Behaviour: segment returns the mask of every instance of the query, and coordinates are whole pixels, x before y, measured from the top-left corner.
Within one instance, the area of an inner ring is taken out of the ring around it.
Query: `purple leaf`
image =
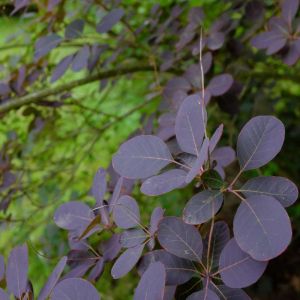
[[[300,40],[296,40],[296,41],[290,43],[288,51],[284,56],[283,58],[283,62],[288,65],[294,65],[298,60],[300,56]]]
[[[133,198],[129,196],[125,195],[119,198],[113,211],[113,217],[116,224],[120,227],[126,229],[134,227],[138,225],[140,221],[140,214],[138,205],[134,198]]]
[[[281,149],[284,141],[285,133],[285,128],[281,121],[272,116],[258,116],[251,119],[242,129],[238,137],[237,146],[237,156],[240,163],[241,170],[249,170],[261,167],[267,163],[275,157]]]
[[[207,87],[207,89],[211,94],[213,96],[219,96],[225,94],[231,87],[233,83],[233,79],[231,75],[229,74],[222,74],[216,76],[211,79]]]
[[[65,267],[67,261],[67,257],[65,256],[61,258],[59,262],[54,269],[52,273],[48,279],[47,282],[42,289],[38,297],[38,300],[46,300],[49,296],[57,283]]]
[[[51,78],[51,83],[55,82],[56,81],[63,76],[69,67],[73,60],[74,56],[73,54],[65,57],[58,63],[53,72]]]
[[[224,222],[223,221],[219,221],[214,224],[211,241],[209,257],[209,266],[213,269],[218,266],[219,262],[219,258],[221,253],[223,249],[230,239],[230,233],[228,225]],[[205,242],[204,246],[204,257],[203,261],[206,257],[207,260],[208,250],[208,237],[207,237],[204,242]]]
[[[285,210],[279,202],[273,198],[268,196],[261,195],[259,196],[252,196],[241,203],[234,218],[233,226],[234,236],[240,248],[247,253],[253,258],[257,260],[264,261],[269,260],[281,254],[287,247],[291,240],[292,233],[290,220]]]
[[[122,234],[120,240],[121,245],[125,248],[129,248],[134,247],[141,244],[146,240],[147,236],[145,232],[143,230],[134,228],[124,231]]]
[[[51,298],[51,300],[80,300],[84,299],[93,300],[100,300],[100,297],[97,290],[96,289],[92,284],[87,281],[83,279],[77,278],[69,278],[71,279],[67,279],[63,280],[56,285],[53,291]]]
[[[217,148],[212,152],[211,157],[211,161],[216,161],[218,166],[225,167],[232,163],[235,159],[235,152],[231,147],[227,146],[223,147]]]
[[[114,234],[110,239],[102,243],[101,246],[103,254],[104,261],[111,261],[116,258],[122,247],[120,243],[120,234]]]
[[[28,249],[26,243],[25,245],[16,247],[12,250],[9,256],[7,264],[6,272],[6,276],[7,288],[9,292],[14,294],[15,297],[21,299],[22,294],[26,291],[28,278],[27,276],[28,270]]]
[[[65,32],[65,38],[68,39],[73,39],[77,38],[81,36],[84,28],[84,21],[79,19],[73,21],[66,27]]]
[[[106,176],[106,172],[103,168],[99,168],[96,173],[93,180],[92,191],[92,193],[94,197],[96,200],[96,204],[99,206],[103,205],[103,201],[107,188]]]
[[[228,286],[232,288],[241,288],[249,286],[256,282],[260,278],[264,272],[267,266],[267,262],[257,261],[253,259],[247,254],[241,250],[234,239],[231,239],[227,244],[223,250],[220,257],[219,266],[219,270],[221,277],[222,281]]]
[[[55,212],[54,217],[54,221],[58,227],[69,230],[85,229],[90,223],[93,220],[94,216],[93,212],[87,205],[82,203],[78,201],[71,201],[61,205]]]
[[[297,13],[299,6],[299,0],[284,0],[281,5],[282,13],[283,18],[291,25],[292,21]]]
[[[136,264],[141,256],[143,251],[144,245],[139,245],[128,249],[117,259],[112,268],[111,272],[112,278],[116,279],[120,278],[127,274]]]
[[[185,183],[185,179],[187,174],[186,172],[180,169],[174,169],[165,172],[157,176],[152,177],[143,182],[142,186],[141,187],[141,192],[145,194],[145,195],[154,196],[161,195],[169,192],[177,188],[183,187]]]
[[[29,1],[30,0],[15,0],[14,3],[14,9],[11,13],[11,15],[13,15],[18,11],[23,8],[24,8],[30,4]]]
[[[159,224],[158,232],[157,235],[159,242],[164,249],[173,254],[179,257],[199,262],[201,261],[203,246],[201,237],[199,233],[195,227],[191,225],[185,223],[180,219],[176,217],[165,217]]]
[[[5,265],[4,258],[1,254],[0,257],[0,283],[5,276]]]
[[[87,67],[88,63],[89,56],[90,52],[89,46],[86,45],[83,47],[76,53],[72,62],[72,70],[75,72],[81,71],[83,69]]]
[[[190,183],[197,175],[201,173],[201,169],[204,164],[207,160],[208,159],[209,141],[206,137],[201,147],[198,157],[192,166],[192,167],[188,173],[185,180],[186,183]]]
[[[247,197],[255,195],[262,195],[271,196],[278,200],[285,208],[291,205],[297,200],[298,196],[298,189],[296,185],[291,181],[286,178],[282,177],[270,176],[260,176],[251,179],[244,184],[239,191],[243,193]]]
[[[211,219],[218,211],[221,207],[223,202],[223,194],[218,191],[205,190],[193,196],[188,202],[183,212],[183,219],[186,223],[195,225],[204,223]]]
[[[209,151],[211,154],[213,150],[214,150],[218,143],[223,133],[223,129],[224,125],[222,123],[215,131],[211,138],[209,142]]]
[[[198,156],[201,148],[204,134],[204,127],[206,123],[206,111],[200,102],[200,98],[196,95],[191,95],[185,99],[180,108],[176,117],[175,129],[176,137],[178,143],[181,149],[185,152]]]
[[[241,289],[236,289],[230,288],[224,285],[219,285],[221,286],[216,286],[218,287],[214,289],[217,294],[221,297],[221,299],[225,297],[226,299],[227,300],[251,300],[251,298]]]
[[[115,206],[116,205],[121,193],[123,182],[123,177],[120,177],[117,182],[114,189],[112,197],[109,202],[109,212],[112,212]]]
[[[62,40],[62,38],[56,34],[51,34],[47,36],[44,36],[38,39],[35,45],[35,52],[34,57],[36,61],[40,59],[42,57],[46,55],[52,50],[57,47]]]
[[[103,272],[104,268],[104,260],[101,256],[91,271],[88,277],[88,280],[94,282],[96,282],[100,277]]]
[[[224,43],[225,38],[225,34],[221,32],[212,32],[207,39],[206,43],[208,48],[213,51],[218,49],[222,47]]]
[[[139,274],[143,274],[150,264],[154,262],[160,262],[164,264],[166,271],[166,285],[178,285],[182,284],[186,282],[192,278],[196,271],[192,261],[180,258],[164,250],[155,250],[144,255],[138,267]]]
[[[166,272],[165,268],[163,264],[159,262],[155,262],[150,264],[149,268],[143,274],[134,294],[134,300],[145,300],[149,299],[158,300],[163,300],[165,284],[166,276]]]
[[[118,152],[114,155],[113,160],[113,167],[121,176],[134,179],[141,179],[149,177],[156,174],[164,167],[172,162],[173,160],[172,156],[166,144],[159,138],[155,136],[147,135],[142,135],[133,138],[121,145]]]
[[[104,17],[103,18],[97,26],[96,29],[98,33],[105,33],[112,29],[113,26],[120,21],[124,14],[124,10],[119,8],[115,9],[114,9],[111,11]]]
[[[220,298],[212,291],[208,289],[207,289],[191,294],[188,298],[187,296],[187,300],[219,300]],[[225,299],[227,300],[227,298]]]
[[[8,294],[1,288],[0,289],[0,299],[3,300],[10,300],[10,298]]]
[[[153,234],[157,231],[158,227],[158,225],[160,221],[163,217],[164,213],[164,210],[160,207],[156,207],[153,211],[151,215],[150,226],[149,230],[151,234]]]

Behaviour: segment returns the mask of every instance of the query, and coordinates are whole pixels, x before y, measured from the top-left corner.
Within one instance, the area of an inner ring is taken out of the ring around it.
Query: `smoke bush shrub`
[[[111,277],[118,280],[136,267],[141,278],[134,292],[134,299],[168,300],[176,298],[176,290],[195,277],[198,284],[185,290],[186,299],[227,299],[236,300],[251,299],[242,289],[255,283],[263,274],[270,260],[280,255],[288,246],[292,237],[291,223],[285,208],[293,204],[298,196],[297,186],[288,179],[274,176],[258,176],[239,186],[238,179],[243,172],[260,168],[272,160],[280,151],[284,141],[285,129],[281,121],[273,116],[266,115],[253,117],[241,129],[236,142],[235,150],[229,146],[219,146],[223,132],[223,123],[210,135],[207,129],[209,119],[206,108],[211,98],[224,95],[232,88],[234,81],[231,75],[226,73],[213,76],[205,86],[204,75],[210,68],[212,59],[210,51],[202,55],[202,47],[214,52],[223,45],[227,22],[224,18],[210,29],[206,35],[190,47],[195,55],[200,54],[200,65],[196,64],[189,66],[183,76],[177,76],[168,81],[163,91],[166,109],[159,115],[158,128],[147,128],[148,134],[134,136],[122,144],[112,160],[112,168],[105,170],[100,168],[95,176],[91,191],[95,199],[95,206],[91,207],[79,201],[71,201],[58,207],[54,216],[54,222],[61,228],[68,231],[70,251],[67,256],[61,258],[39,295],[38,300],[86,299],[99,300],[100,296],[93,284],[100,278],[106,264],[112,264]],[[27,275],[28,267],[28,252],[26,244],[13,249],[7,261],[5,273],[4,259],[0,256],[0,279],[5,278],[7,291],[0,288],[1,299],[6,300],[11,294],[17,299],[33,299],[33,289]],[[132,196],[133,187],[138,186],[141,192],[149,197],[162,195],[173,190],[185,188],[190,185],[194,188],[194,195],[187,200],[180,216],[166,216],[163,208],[158,206],[153,210],[146,224],[142,221],[138,203]],[[277,53],[285,47],[289,48],[284,60],[291,64],[297,61],[299,54],[291,51],[298,45],[279,34],[278,24],[292,22],[298,7],[298,1],[285,1],[282,7],[282,17],[269,22],[270,30],[255,37],[251,42],[259,48],[266,48],[268,54]],[[56,67],[51,78],[52,83],[60,78],[69,67],[75,72],[85,68],[92,69],[103,48],[97,45],[93,48],[85,46],[73,55],[66,56]],[[202,9],[196,8],[189,13],[189,25],[182,34],[175,47],[179,51],[194,38]],[[36,42],[35,60],[39,60],[63,41],[58,34],[50,34],[41,38]],[[96,27],[98,33],[108,32],[124,15],[123,9],[113,9]],[[233,215],[233,228],[219,217],[225,202],[231,201],[234,196],[241,202]],[[66,28],[65,39],[79,38],[84,28],[83,20],[75,20]],[[232,180],[225,172],[235,159],[241,168]],[[106,232],[109,237],[92,243],[90,236],[96,236],[101,232]],[[269,36],[274,36],[282,43],[274,45],[265,41]],[[175,10],[170,14],[173,19],[179,12]]]

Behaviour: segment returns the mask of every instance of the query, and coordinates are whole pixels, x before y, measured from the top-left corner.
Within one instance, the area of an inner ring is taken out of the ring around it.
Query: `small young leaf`
[[[234,239],[231,239],[227,244],[223,250],[220,257],[219,266],[219,271],[223,282],[228,286],[232,288],[241,288],[249,286],[256,282],[260,278],[264,272],[267,266],[267,262],[257,261],[252,258],[247,254],[241,250]]]
[[[115,206],[118,201],[120,196],[123,183],[123,177],[120,177],[117,182],[114,189],[113,194],[109,202],[109,212],[112,212]]]
[[[209,150],[211,154],[213,150],[214,150],[218,143],[221,137],[223,132],[223,128],[224,126],[222,123],[215,131],[211,138],[209,142]]]
[[[100,277],[102,274],[104,270],[104,261],[103,257],[100,257],[99,259],[89,274],[88,279],[90,281],[95,283]]]
[[[206,137],[204,140],[200,150],[199,155],[196,160],[192,166],[192,167],[188,173],[185,180],[186,183],[190,183],[199,173],[202,167],[207,160],[208,158],[209,145],[209,141]]]
[[[106,172],[104,169],[100,168],[99,168],[96,173],[93,180],[92,191],[92,193],[96,201],[97,206],[99,206],[103,205],[103,201],[106,191],[107,187],[106,176]]]
[[[298,196],[298,189],[296,185],[291,181],[286,178],[282,177],[270,176],[260,176],[251,179],[244,184],[239,191],[243,193],[247,197],[255,195],[262,195],[271,196],[278,200],[285,208],[291,205],[297,200]]]
[[[186,98],[180,107],[180,108],[176,117],[175,128],[176,138],[179,145],[182,151],[198,156],[201,148],[204,134],[204,127],[206,123],[206,111],[204,107],[201,107],[200,99],[198,95],[191,95]]]
[[[222,179],[218,172],[215,170],[209,169],[211,170],[206,171],[201,177],[203,183],[211,189],[215,189],[216,190],[221,189],[221,188],[223,185],[224,184]]]
[[[140,214],[138,205],[135,200],[132,197],[125,195],[119,198],[113,211],[113,216],[114,220],[119,227],[126,229],[131,228],[137,226],[140,220]]]
[[[147,135],[143,135],[132,138],[120,146],[118,153],[114,155],[113,160],[113,166],[116,171],[122,176],[129,178],[136,179],[141,179],[146,178],[152,176],[156,174],[164,167],[172,162],[173,160],[172,156],[166,144],[159,138],[155,136]]]
[[[135,291],[134,296],[134,300],[145,300],[149,299],[158,300],[163,300],[165,284],[166,277],[166,273],[165,268],[163,264],[159,262],[155,262],[150,264],[149,268],[145,271]]]
[[[235,216],[233,226],[234,236],[237,243],[242,250],[247,253],[256,260],[264,261],[269,260],[281,254],[287,247],[291,240],[292,233],[290,220],[285,210],[279,202],[273,198],[265,195],[258,196],[252,196],[244,200],[239,207]]]
[[[16,298],[21,299],[22,294],[26,291],[28,278],[27,276],[28,270],[28,250],[27,245],[22,245],[24,246],[19,246],[14,248],[11,252],[8,259],[6,271],[6,279],[7,287],[10,293],[13,293]]]
[[[187,204],[184,210],[183,215],[183,219],[186,223],[195,225],[204,223],[211,219],[218,211],[222,205],[223,201],[223,194],[218,191],[203,190],[205,191],[200,192],[192,197]]]
[[[97,290],[96,289],[92,284],[85,280],[80,278],[71,278],[60,281],[57,285],[56,285],[51,296],[51,300],[80,300],[84,299],[93,300],[100,300],[100,297]]]
[[[65,256],[63,257],[62,257],[54,269],[52,273],[48,279],[47,282],[42,289],[38,297],[38,300],[46,300],[49,296],[57,283],[65,267],[67,261],[67,257]]]
[[[167,193],[177,188],[178,188],[182,187],[185,183],[185,179],[187,174],[184,170],[178,169],[174,169],[165,172],[161,174],[150,178],[143,182],[142,186],[141,187],[141,192],[147,195],[151,196],[155,196]]]
[[[157,235],[159,242],[164,249],[173,254],[179,257],[199,262],[201,261],[203,246],[201,237],[199,233],[195,227],[191,225],[185,223],[180,219],[176,217],[165,217],[159,224],[158,232]]]
[[[238,137],[237,146],[237,155],[241,169],[245,171],[261,167],[267,163],[275,157],[281,149],[284,140],[285,134],[284,126],[280,120],[272,116],[258,116],[251,119],[242,129]]]
[[[125,275],[135,266],[142,254],[143,248],[144,250],[144,245],[139,245],[128,249],[117,259],[112,268],[111,273],[112,277],[115,279],[121,278]]]
[[[113,234],[111,238],[101,244],[102,254],[103,252],[103,258],[105,262],[107,261],[111,261],[116,258],[122,247],[120,241],[120,234]]]

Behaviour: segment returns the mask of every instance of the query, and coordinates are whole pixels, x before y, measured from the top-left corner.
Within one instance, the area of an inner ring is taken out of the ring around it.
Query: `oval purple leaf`
[[[298,189],[296,185],[291,181],[286,178],[282,177],[270,176],[260,176],[251,179],[244,184],[239,191],[243,193],[247,197],[255,195],[262,195],[271,196],[278,200],[285,208],[291,205],[297,200],[298,196]]]
[[[164,167],[172,162],[173,160],[172,156],[166,144],[159,138],[155,136],[149,135],[142,135],[133,138],[121,145],[118,152],[114,155],[113,160],[113,167],[121,176],[134,179],[141,179],[146,178],[152,176],[156,174]]]
[[[241,288],[249,286],[253,284],[261,277],[265,270],[268,262],[257,261],[252,258],[246,253],[241,250],[234,239],[231,239],[227,244],[223,250],[220,257],[219,266],[219,271],[223,282],[228,286],[232,288]]]
[[[82,203],[78,201],[71,201],[61,205],[55,212],[54,217],[54,221],[58,227],[69,230],[82,229],[84,230],[90,223],[93,220],[94,216],[93,212],[87,205]]]
[[[140,221],[140,214],[138,205],[134,198],[133,198],[129,196],[125,195],[119,198],[113,211],[113,218],[116,224],[120,227],[126,229],[134,227],[138,225]]]
[[[165,172],[157,176],[152,177],[143,182],[142,186],[141,187],[141,192],[147,195],[151,196],[155,196],[167,193],[177,188],[183,187],[185,183],[185,179],[187,174],[186,172],[180,169],[174,169]]]
[[[46,55],[53,49],[57,47],[62,40],[62,38],[56,34],[51,34],[47,36],[44,36],[38,39],[35,45],[35,51],[34,56],[35,60],[37,60]]]
[[[74,72],[78,72],[87,67],[89,58],[90,52],[89,46],[86,45],[82,47],[75,55],[72,62],[72,69]]]
[[[135,291],[134,300],[145,300],[149,299],[154,300],[163,300],[165,284],[166,276],[166,272],[165,268],[163,264],[159,262],[155,262],[150,264],[149,268],[145,271]]]
[[[210,159],[211,157],[211,161],[216,161],[218,166],[225,167],[232,163],[235,159],[235,152],[231,147],[227,146],[223,147],[220,147],[215,149],[212,153]]]
[[[93,300],[100,300],[100,297],[97,290],[96,289],[92,284],[85,280],[80,278],[71,278],[63,280],[56,285],[53,291],[51,298],[51,300],[80,300],[84,299]]]
[[[241,203],[234,218],[233,229],[235,238],[240,248],[247,253],[254,259],[263,261],[271,259],[281,254],[287,247],[291,240],[292,233],[290,220],[285,210],[279,202],[273,198],[265,195],[258,196],[252,196]]]
[[[62,257],[59,262],[56,266],[49,278],[47,282],[42,289],[38,297],[38,300],[44,300],[48,298],[51,293],[53,289],[57,283],[65,267],[67,261],[67,257],[65,256],[66,257]]]
[[[205,190],[193,196],[188,202],[183,212],[183,219],[186,223],[195,225],[204,223],[211,219],[218,211],[221,207],[223,202],[223,194],[218,191],[213,191]]]
[[[229,74],[222,74],[216,76],[211,79],[207,87],[207,89],[211,94],[213,96],[219,96],[225,94],[231,87],[233,83],[233,79],[231,75]]]
[[[221,286],[216,286],[214,290],[221,298],[226,298],[226,300],[251,300],[251,298],[241,289],[236,289],[228,287],[224,285],[219,285]]]
[[[143,248],[144,250],[144,245],[139,245],[128,249],[117,259],[112,268],[111,272],[112,278],[117,279],[122,277],[125,275],[135,266],[142,254]]]
[[[92,190],[92,194],[96,200],[97,205],[100,206],[102,205],[104,197],[105,194],[107,189],[106,174],[106,170],[102,169],[104,168],[99,168],[96,173],[93,180]]]
[[[109,202],[109,212],[112,212],[116,204],[119,199],[121,193],[123,182],[123,177],[120,177],[117,182],[114,189],[113,194]]]
[[[13,293],[15,297],[21,299],[22,294],[26,291],[28,278],[27,276],[28,270],[28,250],[27,245],[22,245],[24,246],[19,246],[14,248],[11,252],[8,259],[6,271],[6,276],[7,288],[9,292]]]
[[[237,146],[237,156],[240,163],[241,170],[249,170],[261,167],[267,163],[275,157],[281,149],[284,141],[285,133],[285,128],[281,121],[272,116],[258,116],[251,119],[242,129],[238,137]]]
[[[210,153],[214,150],[218,143],[223,133],[223,130],[224,126],[222,123],[215,131],[211,138],[209,142],[209,149]]]
[[[173,254],[179,257],[199,262],[201,261],[202,254],[203,248],[202,240],[200,234],[194,226],[185,223],[180,219],[176,217],[166,217],[160,221],[157,235],[159,242],[164,249]]]
[[[179,145],[182,151],[198,156],[201,148],[204,134],[204,127],[206,123],[206,111],[200,102],[200,97],[197,95],[191,95],[186,98],[180,107],[178,113],[176,117],[175,128],[176,138]]]

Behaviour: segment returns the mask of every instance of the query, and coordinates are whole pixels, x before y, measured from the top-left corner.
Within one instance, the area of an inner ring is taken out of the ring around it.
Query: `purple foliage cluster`
[[[79,201],[71,201],[58,207],[53,218],[57,226],[68,231],[69,253],[59,261],[39,295],[38,300],[88,299],[93,300],[101,299],[94,285],[101,276],[106,264],[112,264],[111,277],[118,280],[136,267],[141,278],[134,292],[134,300],[148,299],[161,300],[174,299],[177,289],[193,278],[198,280],[196,288],[187,293],[187,299],[225,299],[236,300],[251,299],[242,289],[255,283],[263,274],[270,260],[280,255],[288,246],[292,237],[291,223],[285,208],[293,204],[298,196],[297,186],[288,179],[274,176],[261,176],[250,179],[243,186],[238,186],[238,179],[243,172],[260,168],[272,160],[280,151],[284,141],[285,129],[281,121],[272,116],[256,116],[243,126],[237,138],[236,151],[231,146],[219,146],[223,131],[222,124],[210,135],[207,127],[208,117],[206,108],[211,98],[226,95],[235,85],[233,78],[229,73],[214,75],[205,86],[204,76],[211,68],[213,56],[211,52],[217,50],[223,45],[226,34],[235,26],[226,15],[217,20],[203,36],[197,31],[204,17],[203,9],[196,7],[189,12],[187,25],[176,42],[176,54],[163,53],[164,61],[160,66],[161,70],[167,70],[181,58],[180,54],[183,48],[202,58],[199,63],[188,66],[182,75],[174,77],[168,81],[163,89],[158,128],[145,128],[146,134],[134,136],[121,145],[118,151],[113,157],[109,170],[99,169],[95,176],[91,191],[95,199],[95,206],[91,207]],[[269,55],[283,50],[285,63],[293,64],[299,59],[298,32],[293,20],[298,9],[298,1],[287,0],[282,3],[282,16],[269,19],[268,31],[258,35],[251,42],[258,48],[266,49]],[[24,245],[12,249],[5,268],[4,259],[0,256],[0,281],[5,277],[7,292],[0,288],[0,299],[7,300],[11,294],[17,299],[33,299],[33,289],[27,275],[28,267],[28,248]],[[192,186],[195,193],[186,203],[179,216],[166,216],[164,209],[158,206],[153,210],[146,224],[141,216],[138,203],[132,196],[133,188],[138,186],[144,195],[151,197]],[[101,54],[107,50],[107,45],[83,45],[74,53],[62,59],[52,73],[51,82],[55,82],[70,68],[75,72],[85,69],[92,72]],[[79,38],[83,32],[85,21],[76,19],[66,27],[64,37],[52,32],[36,40],[34,59],[39,62],[63,41]],[[180,7],[175,7],[167,20],[159,26],[159,8],[153,7],[153,17],[149,25],[152,30],[151,42],[158,45],[163,39],[168,30],[175,30],[176,20],[182,11]],[[22,83],[30,81],[28,69],[20,68],[16,81],[0,85],[0,93],[4,98],[10,95],[12,84],[17,95],[25,93]],[[97,24],[96,31],[100,34],[107,32],[125,16],[123,9],[116,8],[111,11]],[[241,201],[233,218],[233,230],[219,216],[225,201],[230,201],[234,197]],[[236,159],[241,169],[231,181],[227,178],[225,169]],[[95,242],[91,239],[100,233],[105,232],[108,237]],[[28,1],[16,1],[16,11],[27,5]],[[13,175],[7,171],[5,185],[14,180]],[[0,163],[5,165],[5,157],[0,156]],[[48,1],[53,7],[60,1]],[[114,60],[110,56],[103,66]]]

